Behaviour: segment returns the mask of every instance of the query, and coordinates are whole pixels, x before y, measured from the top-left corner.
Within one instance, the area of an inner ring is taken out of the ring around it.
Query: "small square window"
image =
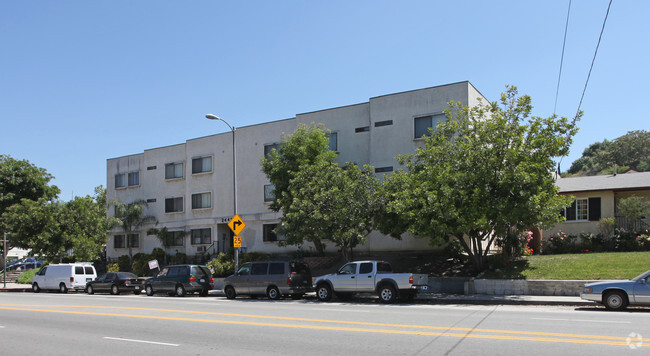
[[[132,172],[128,173],[128,185],[131,186],[137,186],[140,184],[139,181],[139,172]]]
[[[126,248],[126,242],[125,235],[114,235],[113,237],[114,243],[114,247],[115,249],[122,248]]]
[[[183,163],[171,163],[165,165],[165,179],[174,179],[183,178]]]
[[[184,231],[169,231],[170,237],[171,246],[176,247],[180,247],[184,246],[184,238],[186,234]]]
[[[275,223],[273,224],[264,224],[263,227],[263,241],[265,242],[269,242],[282,241],[286,240],[286,237],[282,235],[277,235],[274,231],[274,229],[279,225]]]
[[[203,244],[210,244],[211,242],[211,229],[209,228],[204,228],[200,229],[192,229],[191,232],[191,241],[192,245]]]
[[[204,209],[211,208],[211,192],[208,192],[204,193],[192,194],[192,209]]]
[[[275,186],[270,184],[266,185],[264,185],[264,202],[269,202],[274,201],[275,197],[274,192]]]
[[[279,151],[279,149],[281,145],[279,143],[276,143],[272,144],[264,145],[264,156],[267,157],[270,155],[273,150]]]
[[[128,237],[128,247],[137,248],[139,247],[139,234],[129,234]]]
[[[202,157],[200,158],[196,158],[192,160],[192,174],[211,172],[212,170],[212,157]]]
[[[126,187],[126,175],[124,174],[116,174],[115,177],[115,188],[119,188]]]
[[[428,134],[430,128],[435,128],[440,121],[445,119],[445,114],[438,114],[436,115],[432,115],[414,118],[414,136],[416,139]]]
[[[176,197],[174,198],[166,198],[165,201],[165,213],[183,212],[183,197]]]

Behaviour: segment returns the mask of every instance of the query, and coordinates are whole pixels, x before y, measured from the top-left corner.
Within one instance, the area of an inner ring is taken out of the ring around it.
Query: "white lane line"
[[[602,323],[610,323],[625,324],[629,324],[632,322],[628,321],[621,321],[601,320],[591,320],[571,319],[564,319],[544,318],[530,318],[533,320],[538,320],[559,321],[564,321],[581,322]]]
[[[147,341],[143,340],[139,340],[120,338],[108,337],[104,337],[104,339],[133,342],[151,344],[161,345],[166,346],[179,346],[180,344],[163,343],[159,342]]]

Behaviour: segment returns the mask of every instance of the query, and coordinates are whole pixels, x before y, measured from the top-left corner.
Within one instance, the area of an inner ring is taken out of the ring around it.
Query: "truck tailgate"
[[[413,285],[428,285],[428,275],[426,274],[413,274]]]

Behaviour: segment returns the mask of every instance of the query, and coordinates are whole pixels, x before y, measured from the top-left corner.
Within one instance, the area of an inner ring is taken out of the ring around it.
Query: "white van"
[[[57,290],[61,293],[67,293],[68,289],[75,290],[84,290],[87,282],[94,280],[97,277],[95,268],[88,262],[78,262],[80,263],[60,264],[52,264],[41,268],[39,272],[34,276],[32,286],[33,292],[37,293],[43,290]]]

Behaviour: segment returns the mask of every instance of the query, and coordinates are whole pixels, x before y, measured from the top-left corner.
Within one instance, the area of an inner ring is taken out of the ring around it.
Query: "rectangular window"
[[[273,230],[279,225],[274,223],[275,224],[264,224],[263,227],[263,241],[266,242],[285,241],[286,237],[282,235],[277,235]]]
[[[165,179],[174,179],[183,178],[183,163],[171,163],[165,165]]]
[[[332,151],[338,151],[338,137],[337,132],[331,132],[329,136],[329,149]]]
[[[114,247],[115,249],[122,248],[126,248],[126,242],[125,235],[115,235],[113,236],[114,242]]]
[[[137,186],[140,184],[139,181],[139,172],[131,172],[129,173],[128,174],[128,186]]]
[[[116,174],[115,177],[115,188],[119,188],[126,187],[126,175],[124,174]]]
[[[139,247],[139,234],[129,234],[128,237],[128,247],[137,248]]]
[[[274,190],[275,186],[270,184],[266,185],[264,185],[264,202],[270,202],[274,200],[275,198],[274,194]]]
[[[149,203],[155,203],[157,200],[155,198],[151,198],[146,200],[148,204]]]
[[[192,161],[192,174],[203,173],[212,171],[212,158],[210,155],[209,157],[205,157],[195,158]]]
[[[432,115],[414,118],[414,136],[416,139],[428,134],[430,128],[435,128],[440,120],[444,120],[445,116],[444,114],[439,114],[435,115]]]
[[[264,145],[264,156],[267,157],[270,155],[273,150],[279,150],[280,146],[280,144],[279,143],[276,143],[272,144]]]
[[[204,228],[200,229],[192,229],[191,232],[191,243],[192,245],[203,244],[210,244],[211,242],[211,229],[209,228]]]
[[[265,263],[253,263],[252,266],[251,271],[251,275],[267,275],[268,271],[268,263],[263,262]]]
[[[380,173],[391,172],[393,171],[393,167],[391,166],[387,167],[379,167],[375,168],[375,173]]]
[[[183,231],[169,231],[171,245],[169,246],[176,247],[180,247],[184,246],[184,240],[185,232]]]
[[[183,212],[183,197],[176,197],[174,198],[166,198],[165,201],[165,213]]]
[[[211,192],[208,192],[204,193],[192,194],[192,209],[202,209],[211,208]]]
[[[393,125],[393,120],[385,120],[387,121],[383,121],[375,122],[374,126],[377,127],[379,127]]]
[[[367,126],[363,127],[355,128],[355,133],[367,132],[371,129],[370,128],[369,126]]]
[[[273,263],[269,263],[269,274],[274,275],[281,275],[285,273],[284,270],[285,263],[281,262],[271,262]]]
[[[148,165],[147,170],[156,170],[157,168],[157,166],[149,166]]]
[[[571,206],[565,209],[564,214],[566,221],[598,221],[601,217],[601,200],[600,196],[595,198],[581,198],[577,199],[573,202]]]

